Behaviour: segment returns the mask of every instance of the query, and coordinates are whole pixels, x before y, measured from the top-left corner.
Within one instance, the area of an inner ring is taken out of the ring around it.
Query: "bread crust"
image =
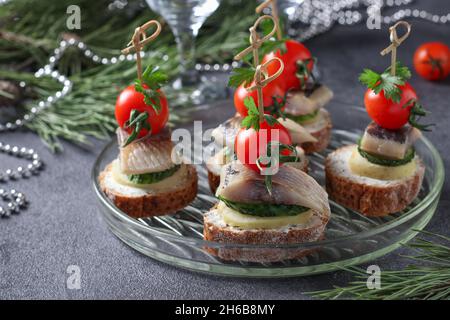
[[[175,213],[186,206],[195,199],[198,189],[198,180],[196,168],[192,165],[187,165],[187,178],[185,183],[177,186],[172,190],[166,191],[156,194],[148,194],[141,196],[131,196],[123,194],[109,188],[105,183],[106,176],[111,173],[112,167],[111,163],[100,173],[99,180],[100,186],[102,190],[113,203],[121,210],[130,216],[135,218],[139,218],[157,216]]]
[[[326,117],[327,123],[324,127],[317,131],[309,131],[310,134],[317,139],[317,142],[307,142],[300,145],[304,150],[306,154],[310,154],[316,152],[320,152],[327,148],[329,144],[331,138],[332,122],[329,113],[326,113]]]
[[[242,229],[230,226],[225,223],[218,224],[211,216],[218,214],[215,206],[204,217],[204,239],[208,241],[230,244],[230,246],[225,248],[214,248],[210,247],[204,248],[210,253],[224,260],[238,260],[252,262],[275,262],[290,259],[297,259],[309,254],[318,248],[305,249],[285,248],[233,248],[232,244],[264,245],[275,244],[292,244],[316,241],[323,239],[326,225],[330,217],[314,212],[313,223],[305,227],[291,226],[285,228],[271,229]]]
[[[214,195],[220,183],[220,175],[217,175],[208,169],[207,168],[208,175],[208,179],[210,190]]]
[[[415,174],[408,178],[399,180],[385,185],[374,185],[357,181],[341,174],[341,172],[334,167],[333,160],[333,156],[349,147],[349,146],[338,149],[328,156],[325,163],[326,189],[331,199],[346,207],[362,213],[367,216],[378,217],[387,215],[404,210],[417,196],[421,187],[425,170],[425,166],[421,160],[417,158],[417,168]]]

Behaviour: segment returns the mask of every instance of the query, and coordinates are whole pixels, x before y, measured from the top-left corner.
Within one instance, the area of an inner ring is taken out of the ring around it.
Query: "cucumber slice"
[[[225,203],[228,207],[241,213],[254,216],[265,217],[290,216],[295,216],[311,209],[301,206],[295,205],[267,204],[261,203],[242,203],[228,200],[218,195],[219,200]]]
[[[296,122],[301,124],[303,123],[310,122],[316,118],[319,112],[319,109],[317,109],[317,110],[311,113],[303,115],[297,115],[286,114],[286,117]]]
[[[377,155],[372,154],[365,151],[360,148],[360,144],[358,142],[358,150],[359,154],[370,162],[377,165],[393,167],[405,165],[413,160],[415,156],[415,149],[412,147],[408,149],[403,159],[391,159],[383,158]]]
[[[143,174],[128,175],[128,179],[132,182],[138,184],[150,184],[158,182],[163,180],[173,175],[180,167],[180,165],[175,165],[175,166],[166,170],[160,172],[156,172]]]

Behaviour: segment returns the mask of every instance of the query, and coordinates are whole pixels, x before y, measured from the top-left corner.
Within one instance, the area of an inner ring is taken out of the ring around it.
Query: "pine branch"
[[[348,287],[334,287],[334,288],[310,293],[313,297],[324,299],[336,299],[345,298],[371,300],[416,299],[450,299],[450,237],[424,231],[420,231],[421,233],[432,237],[435,241],[419,239],[412,243],[403,245],[412,250],[417,254],[404,257],[427,265],[411,265],[402,270],[392,270],[382,271],[381,276],[381,288],[368,290],[366,282],[368,276],[363,269],[355,267],[341,268],[355,275],[356,280],[349,283]]]

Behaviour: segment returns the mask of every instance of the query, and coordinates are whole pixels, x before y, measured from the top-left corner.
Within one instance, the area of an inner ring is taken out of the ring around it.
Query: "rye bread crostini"
[[[233,248],[232,244],[274,245],[291,244],[316,241],[324,238],[324,231],[330,217],[330,210],[326,192],[314,179],[295,167],[285,165],[280,167],[278,173],[272,176],[272,189],[269,193],[265,182],[265,177],[244,165],[238,159],[229,163],[222,168],[221,183],[216,192],[220,202],[204,215],[204,239],[226,244],[230,244],[229,248],[208,248],[209,252],[225,260],[239,260],[255,262],[271,262],[289,259],[299,258],[308,254],[310,250],[300,249],[291,250],[271,248],[251,249]]]
[[[330,198],[343,205],[368,216],[384,216],[404,210],[417,196],[420,190],[426,168],[414,148],[414,143],[421,135],[421,131],[429,130],[429,125],[422,125],[417,122],[419,117],[426,115],[424,108],[419,104],[416,92],[407,81],[412,76],[408,68],[397,63],[380,74],[366,68],[360,77],[360,81],[368,87],[364,100],[366,109],[373,122],[369,124],[358,144],[342,147],[327,156],[325,167],[326,177],[326,188]]]
[[[182,159],[177,157],[173,151],[174,145],[170,138],[170,131],[166,128],[161,132],[133,142],[126,146],[122,146],[130,135],[119,127],[117,131],[119,143],[119,157],[106,167],[99,177],[100,185],[103,191],[119,209],[131,216],[137,218],[156,216],[174,213],[188,205],[197,196],[197,174],[195,166],[183,163]]]
[[[168,101],[160,87],[167,81],[167,76],[156,67],[149,66],[142,74],[140,51],[144,44],[156,38],[161,30],[161,26],[158,21],[152,20],[137,29],[131,42],[132,46],[123,50],[124,55],[136,50],[138,79],[120,93],[117,99],[115,109],[115,116],[118,126],[117,133],[119,149],[119,157],[106,167],[98,177],[101,189],[106,195],[117,207],[130,216],[138,218],[169,214],[174,213],[188,205],[197,195],[197,173],[193,165],[183,163],[182,159],[174,151],[174,145],[171,139],[171,134],[166,125],[169,115]],[[154,34],[147,38],[141,39],[142,33],[152,25],[156,27]]]

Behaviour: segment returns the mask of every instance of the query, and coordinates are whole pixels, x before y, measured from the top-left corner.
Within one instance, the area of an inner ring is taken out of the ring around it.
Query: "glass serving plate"
[[[444,169],[441,157],[430,141],[423,137],[416,144],[416,149],[426,166],[426,170],[422,188],[416,200],[404,211],[380,218],[370,218],[330,201],[332,213],[330,221],[327,226],[324,240],[314,242],[285,245],[244,245],[222,244],[203,240],[203,214],[217,202],[209,188],[205,166],[197,166],[199,177],[199,192],[194,202],[183,210],[171,216],[136,219],[130,217],[118,209],[105,195],[100,189],[97,177],[107,164],[117,157],[118,151],[116,139],[112,139],[100,154],[93,167],[92,176],[95,192],[99,200],[100,211],[112,232],[125,243],[142,253],[157,260],[186,269],[207,273],[243,277],[283,277],[308,275],[333,271],[341,267],[364,263],[381,256],[395,249],[415,236],[428,223],[436,209],[444,180]],[[341,146],[355,143],[364,128],[370,121],[363,109],[333,101],[329,108],[332,114],[334,130],[329,148],[323,152],[310,155],[310,173],[320,184],[324,186],[324,161],[328,153]],[[230,250],[238,250],[248,253],[269,249],[285,253],[287,257],[291,251],[306,250],[309,254],[299,259],[291,260],[287,259],[276,263],[258,263],[242,261],[224,261],[208,253],[205,248],[213,249],[223,252]],[[216,127],[217,123],[210,123],[210,127]]]

